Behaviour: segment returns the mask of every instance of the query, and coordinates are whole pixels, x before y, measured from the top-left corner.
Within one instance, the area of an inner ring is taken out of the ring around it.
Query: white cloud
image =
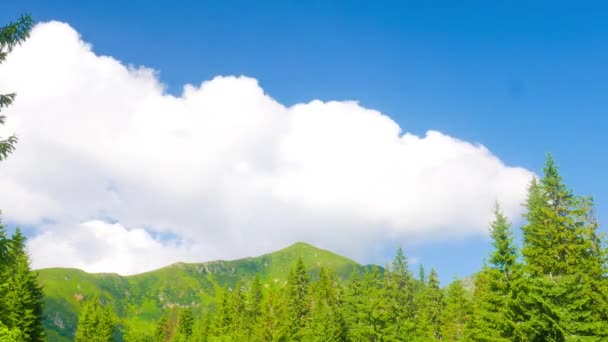
[[[143,229],[127,229],[118,223],[112,224],[97,220],[84,223],[70,230],[70,234],[65,235],[50,228],[41,234],[32,238],[29,242],[31,257],[35,260],[43,260],[46,265],[65,265],[68,259],[68,266],[86,269],[91,272],[105,272],[110,271],[122,274],[130,274],[145,270],[154,269],[166,266],[168,262],[183,261],[199,261],[193,258],[197,253],[193,250],[195,246],[179,241],[169,241],[162,243]]]
[[[38,233],[30,242],[35,267],[73,266],[96,271],[138,272],[179,260],[201,260],[239,257],[266,252],[301,239],[357,257],[365,254],[368,246],[393,240],[438,239],[484,233],[494,200],[499,199],[508,215],[518,218],[531,172],[524,169],[506,166],[486,148],[431,130],[423,137],[403,132],[397,123],[382,113],[362,107],[357,102],[309,102],[286,107],[266,94],[254,78],[242,77],[217,77],[198,86],[187,85],[179,98],[166,94],[153,69],[127,67],[111,57],[96,55],[69,25],[53,21],[35,26],[30,39],[0,66],[0,92],[18,90],[18,101],[6,110],[10,120],[2,132],[17,132],[21,139],[16,153],[0,166],[0,207],[9,221],[38,226]],[[152,237],[147,231],[171,232],[185,241],[181,244]],[[108,218],[120,222],[114,225],[103,221]]]

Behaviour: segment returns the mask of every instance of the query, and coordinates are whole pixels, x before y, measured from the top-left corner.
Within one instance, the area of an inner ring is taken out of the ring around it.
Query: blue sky
[[[218,75],[246,75],[257,79],[266,92],[282,104],[288,105],[313,100],[357,100],[363,107],[375,109],[391,117],[405,131],[421,135],[431,128],[465,141],[481,143],[508,165],[519,166],[539,173],[546,152],[553,153],[567,182],[577,193],[595,195],[600,221],[608,215],[608,186],[603,177],[607,166],[604,137],[607,129],[608,47],[608,8],[599,2],[564,2],[556,1],[518,2],[455,2],[283,1],[175,1],[169,2],[129,1],[9,1],[1,6],[0,22],[5,22],[29,11],[37,21],[57,20],[69,23],[91,44],[96,54],[109,55],[125,63],[150,67],[160,71],[160,80],[168,86],[168,92],[179,95],[185,83],[197,84]],[[476,271],[489,248],[483,236],[454,241],[411,246],[408,254],[420,258],[425,265],[435,266],[444,280]]]

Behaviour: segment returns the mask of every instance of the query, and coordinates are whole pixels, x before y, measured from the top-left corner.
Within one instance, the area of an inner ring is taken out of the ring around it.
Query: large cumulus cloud
[[[302,239],[355,257],[364,255],[369,245],[408,240],[440,239],[484,233],[494,200],[500,200],[507,214],[517,218],[531,173],[525,169],[507,166],[482,145],[466,142],[434,130],[421,137],[408,133],[388,116],[350,101],[312,102],[286,106],[267,95],[254,78],[242,77],[217,77],[198,85],[186,85],[179,97],[167,94],[153,69],[126,66],[112,57],[96,55],[72,27],[64,23],[50,22],[35,26],[31,38],[0,66],[0,92],[18,90],[18,101],[7,110],[8,124],[0,133],[17,132],[21,139],[16,153],[0,166],[0,205],[7,220],[37,227],[29,243],[35,267],[74,266],[96,271],[116,271],[127,274],[154,268],[174,261],[240,257],[268,251]]]

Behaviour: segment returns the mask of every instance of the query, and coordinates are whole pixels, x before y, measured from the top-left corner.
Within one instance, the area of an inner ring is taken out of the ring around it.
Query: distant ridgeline
[[[115,317],[116,326],[124,329],[125,324],[139,331],[153,332],[156,324],[162,318],[172,318],[185,308],[191,308],[195,318],[200,317],[203,312],[215,311],[216,299],[227,289],[246,288],[257,276],[264,291],[272,287],[283,288],[290,272],[300,257],[308,267],[308,274],[316,279],[322,269],[330,270],[341,279],[346,279],[356,272],[364,274],[373,266],[363,266],[349,259],[304,243],[297,243],[285,249],[259,257],[228,261],[215,261],[203,263],[179,263],[154,271],[131,276],[122,276],[114,274],[90,274],[80,270],[60,268],[38,270],[40,282],[43,286],[46,297],[44,323],[49,341],[70,341],[74,339],[79,314],[85,302],[94,297],[111,307]]]
[[[511,225],[497,204],[489,230],[494,248],[480,272],[468,279],[456,281],[441,289],[434,269],[427,275],[422,267],[413,275],[401,248],[389,268],[363,266],[349,259],[303,243],[298,243],[280,251],[254,258],[193,264],[180,263],[148,273],[125,277],[112,274],[89,274],[75,269],[45,269],[38,272],[45,296],[44,323],[48,341],[302,341],[608,341],[608,302],[607,251],[593,212],[593,200],[589,197],[575,196],[563,183],[553,159],[548,156],[542,178],[531,182],[526,203],[525,225],[521,227],[523,239],[521,248],[515,244]]]

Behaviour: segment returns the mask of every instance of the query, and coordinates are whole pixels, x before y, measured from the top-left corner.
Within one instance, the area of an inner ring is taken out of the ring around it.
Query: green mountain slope
[[[77,269],[57,268],[39,270],[39,278],[46,296],[45,315],[45,326],[49,341],[66,341],[71,340],[75,330],[81,301],[95,294],[99,294],[102,299],[111,303],[120,319],[128,318],[128,323],[151,329],[161,315],[175,307],[210,305],[213,301],[218,287],[233,287],[239,279],[251,279],[256,273],[266,285],[271,282],[283,283],[287,277],[289,271],[294,265],[298,257],[302,258],[314,278],[322,266],[333,270],[342,278],[346,278],[355,270],[363,271],[370,266],[363,266],[352,260],[328,251],[303,243],[297,243],[284,249],[257,257],[228,261],[214,261],[202,263],[179,263],[150,272],[129,276],[122,276],[115,274],[90,274]]]

